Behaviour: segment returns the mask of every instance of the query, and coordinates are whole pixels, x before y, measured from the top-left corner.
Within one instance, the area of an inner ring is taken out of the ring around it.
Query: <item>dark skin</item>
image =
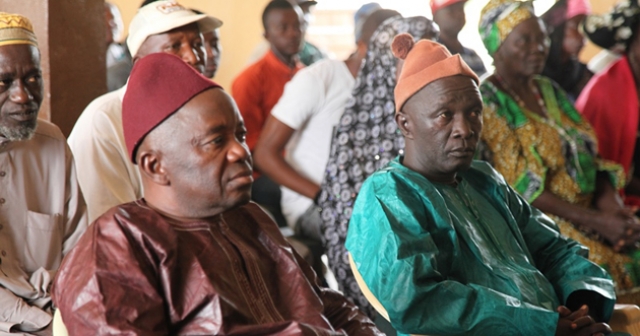
[[[482,115],[483,103],[477,84],[469,77],[459,75],[439,79],[429,84],[412,96],[396,115],[395,119],[405,139],[405,152],[402,164],[410,169],[419,173],[433,182],[456,185],[458,173],[469,168],[473,160],[483,126]],[[564,306],[558,307],[559,318],[556,332],[557,336],[587,336],[611,333],[610,327],[603,323],[596,323],[592,317],[588,315],[588,306],[583,306],[573,312]]]
[[[253,180],[251,155],[245,142],[246,132],[243,121],[235,104],[229,95],[217,87],[205,91],[197,95],[145,137],[137,152],[137,159],[145,191],[145,198],[149,206],[168,217],[183,221],[190,221],[206,219],[248,203],[250,199]]]
[[[440,9],[433,14],[433,20],[440,28],[440,36],[439,41],[446,46],[449,51],[453,54],[460,53],[462,50],[462,45],[458,39],[458,35],[466,23],[466,19],[464,11],[464,6],[467,1],[461,1]]]
[[[221,53],[221,49],[219,37],[219,29],[215,29],[215,30],[203,33],[204,47],[206,52],[205,69],[204,75],[209,78],[214,78],[220,63]]]
[[[167,32],[149,36],[140,47],[137,53],[133,58],[134,63],[139,59],[149,54],[161,52],[172,54],[179,57],[185,62],[202,74],[205,70],[205,51],[201,34],[197,23],[194,23],[173,29]]]
[[[593,204],[593,208],[588,208],[575,205],[565,201],[546,189],[532,202],[534,206],[546,213],[550,213],[597,232],[618,251],[634,248],[635,243],[640,239],[640,225],[633,214],[633,209],[625,208],[617,192],[604,174],[599,174],[597,178]],[[524,21],[514,28],[494,55],[494,62],[496,71],[508,85],[508,89],[504,87],[494,74],[487,79],[506,93],[514,92],[523,100],[526,108],[544,118],[548,118],[545,111],[539,106],[532,87],[535,85],[533,78],[542,72],[548,51],[548,41],[545,28],[541,21],[535,17]]]
[[[585,43],[585,38],[580,31],[579,26],[586,17],[586,15],[577,15],[567,21],[564,28],[563,50],[562,57],[562,62],[566,62],[572,59],[577,59]],[[575,86],[572,92],[577,97],[579,94],[593,76],[592,71],[584,71],[583,75],[579,82]]]
[[[636,86],[636,92],[638,97],[640,98],[640,31],[640,25],[636,30],[635,35],[631,43],[627,52],[629,64],[632,70],[633,75]],[[640,179],[634,176],[633,176],[628,184],[625,189],[627,193],[640,196]],[[635,169],[640,169],[640,167],[635,167]]]
[[[14,130],[21,129],[26,131],[22,133],[32,132],[36,128],[38,112],[43,99],[43,85],[40,66],[40,53],[36,47],[28,44],[14,44],[0,47],[0,127]]]
[[[471,78],[464,76],[453,76],[437,80],[429,84],[410,98],[396,115],[395,119],[405,139],[405,151],[403,165],[421,174],[431,181],[446,184],[455,184],[457,173],[469,168],[473,159],[482,127],[482,101],[477,85]]]
[[[289,9],[275,9],[270,11],[267,16],[265,22],[266,28],[264,34],[265,39],[270,43],[271,49],[278,58],[290,67],[295,67],[296,63],[296,55],[300,52],[303,34],[303,30],[304,24],[302,12],[297,5]]]
[[[283,152],[286,146],[294,134],[296,130],[290,127],[271,115],[265,124],[262,134],[254,150],[254,155],[256,167],[262,172],[272,178],[275,182],[288,188],[310,199],[314,199],[317,194],[320,190],[320,186],[298,172],[284,159]],[[354,79],[357,75],[368,49],[368,41],[357,41],[356,50],[345,62]],[[427,39],[435,39],[438,29],[431,29],[429,34],[423,37]],[[369,36],[372,34],[363,34],[363,36]]]

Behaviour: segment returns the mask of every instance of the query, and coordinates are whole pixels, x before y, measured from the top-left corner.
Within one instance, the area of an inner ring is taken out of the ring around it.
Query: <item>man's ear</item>
[[[139,148],[138,159],[137,161],[141,174],[145,175],[155,183],[159,185],[167,186],[170,185],[170,180],[167,172],[164,165],[163,166],[162,154],[156,151],[147,149]]]
[[[405,113],[402,111],[400,111],[396,113],[395,118],[396,123],[397,123],[400,130],[405,138],[409,139],[413,139],[412,126],[411,120],[409,116]]]

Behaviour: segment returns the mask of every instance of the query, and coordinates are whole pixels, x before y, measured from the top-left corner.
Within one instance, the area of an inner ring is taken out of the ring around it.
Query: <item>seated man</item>
[[[68,139],[69,145],[77,161],[78,173],[78,180],[87,203],[90,222],[112,207],[119,204],[133,201],[144,196],[138,170],[128,161],[122,130],[122,99],[126,90],[126,86],[97,98],[87,106],[77,121]],[[200,29],[209,29],[223,25],[220,20],[201,14],[197,14],[175,2],[162,0],[150,2],[138,10],[131,22],[127,42],[134,63],[149,54],[161,52],[172,54],[180,57],[186,62],[202,73],[205,71],[205,58],[202,38]]]
[[[477,77],[458,55],[453,56],[440,44],[424,40],[414,44],[410,37],[399,35],[393,42],[394,55],[405,60],[395,92],[396,121],[406,141],[404,154],[366,180],[359,193],[350,222],[346,246],[366,284],[387,311],[392,325],[402,334],[459,335],[587,335],[611,332],[606,324],[593,321],[606,321],[611,315],[615,299],[613,284],[605,270],[587,260],[587,249],[560,235],[554,222],[529,204],[505,183],[503,177],[484,162],[472,162],[482,127],[482,104]]]
[[[361,38],[356,44],[356,50],[345,60],[323,60],[303,69],[287,84],[283,95],[274,107],[256,147],[254,155],[256,165],[263,173],[282,186],[281,208],[288,225],[296,230],[302,230],[302,235],[321,241],[319,212],[313,202],[320,190],[319,185],[323,177],[329,154],[333,129],[338,124],[352,91],[358,72],[367,53],[369,41],[379,25],[389,18],[401,14],[392,10],[378,10],[369,16],[358,34]]]
[[[290,334],[301,335],[380,335],[373,323],[338,292],[317,286],[315,274],[286,241],[273,221],[255,204],[249,203],[252,180],[252,159],[245,141],[246,129],[233,99],[218,86],[198,73],[175,56],[159,53],[144,58],[134,65],[123,103],[123,127],[130,161],[139,166],[146,198],[113,208],[96,220],[87,233],[65,260],[54,283],[54,300],[71,335],[117,334],[244,335]]]
[[[76,179],[72,155],[60,130],[55,125],[37,118],[43,98],[43,87],[40,64],[40,53],[32,26],[27,18],[16,14],[0,13],[0,229],[0,335],[12,333],[36,332],[50,325],[53,310],[50,294],[52,279],[64,256],[76,243],[87,227],[86,207]]]

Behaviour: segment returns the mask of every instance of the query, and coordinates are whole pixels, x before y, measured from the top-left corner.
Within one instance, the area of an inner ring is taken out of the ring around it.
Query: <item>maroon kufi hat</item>
[[[123,128],[125,141],[130,158],[135,165],[137,149],[147,134],[169,117],[199,93],[211,88],[222,88],[217,84],[203,76],[182,60],[176,56],[164,53],[155,53],[144,57],[135,63],[128,81],[122,107]]]

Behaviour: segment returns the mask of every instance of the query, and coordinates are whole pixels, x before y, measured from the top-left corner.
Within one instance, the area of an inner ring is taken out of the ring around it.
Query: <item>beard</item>
[[[32,120],[27,122],[24,122],[19,125],[15,127],[8,127],[4,125],[0,125],[0,136],[4,137],[10,141],[23,141],[31,139],[35,133],[36,128],[37,124],[37,117]]]

